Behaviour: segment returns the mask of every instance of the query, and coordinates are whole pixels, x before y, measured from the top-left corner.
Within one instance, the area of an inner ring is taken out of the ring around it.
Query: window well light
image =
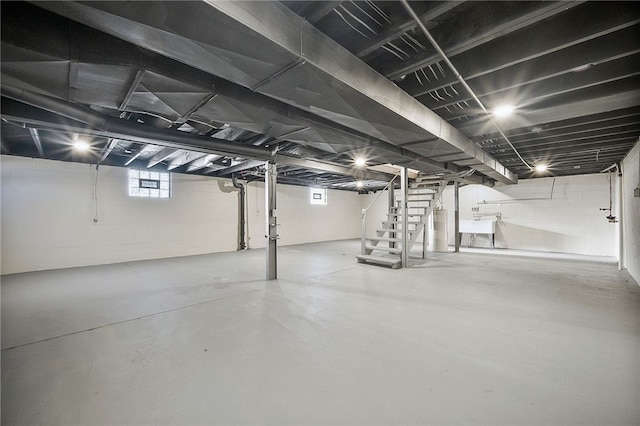
[[[366,162],[366,160],[362,157],[356,157],[354,161],[355,166],[360,167],[361,167],[365,166]]]
[[[539,164],[535,166],[535,171],[538,172],[543,172],[547,170],[548,166],[545,164]]]
[[[87,152],[90,148],[90,147],[89,143],[84,140],[81,139],[75,140],[72,145],[72,146],[75,151],[82,152]]]
[[[493,112],[494,116],[498,117],[499,118],[504,118],[510,115],[511,115],[515,108],[513,105],[501,105],[494,109]]]

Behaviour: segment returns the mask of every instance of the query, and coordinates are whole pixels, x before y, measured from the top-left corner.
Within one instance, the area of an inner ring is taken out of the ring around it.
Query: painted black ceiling
[[[247,180],[262,179],[264,159],[279,163],[279,182],[354,190],[356,180],[367,180],[366,190],[380,188],[388,178],[386,164],[406,166],[426,174],[464,177],[466,182],[514,182],[518,179],[597,173],[622,159],[640,136],[640,10],[634,2],[535,1],[461,2],[325,1],[236,2],[2,2],[2,154],[7,154],[220,176],[234,175]],[[407,11],[412,9],[488,112],[506,102],[516,107],[511,117],[499,119],[486,114]],[[94,153],[80,156],[68,147],[77,137],[89,137]],[[352,167],[355,156],[366,156],[369,171]],[[547,174],[535,174],[530,168],[540,162],[550,165]]]

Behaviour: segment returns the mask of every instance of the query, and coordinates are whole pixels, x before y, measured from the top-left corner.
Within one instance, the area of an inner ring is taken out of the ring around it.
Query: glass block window
[[[310,188],[310,203],[313,204],[322,205],[326,205],[327,203],[327,189],[319,188]]]
[[[171,188],[170,173],[144,171],[129,169],[129,179],[128,190],[129,196],[155,198],[169,198],[171,194]]]

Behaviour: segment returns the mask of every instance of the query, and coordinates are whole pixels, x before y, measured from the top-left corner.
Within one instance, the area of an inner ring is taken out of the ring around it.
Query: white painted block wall
[[[289,245],[310,242],[360,238],[360,199],[356,192],[328,190],[327,205],[310,205],[310,188],[304,187],[282,185],[277,187],[276,212],[278,227],[279,245]],[[265,209],[264,182],[253,182],[248,185],[248,200],[249,244],[251,248],[260,248],[265,247]]]
[[[616,225],[609,223],[604,217],[608,214],[598,209],[608,206],[609,186],[606,174],[554,178],[544,178],[522,180],[516,185],[505,185],[492,188],[480,185],[468,185],[460,188],[460,219],[475,219],[471,207],[479,207],[477,214],[483,219],[496,219],[496,213],[502,213],[502,220],[497,226],[495,247],[604,256],[617,256]],[[380,227],[387,208],[387,196],[385,192],[368,212],[367,231],[369,236],[375,235],[375,229]],[[448,214],[448,226],[449,244],[454,245],[454,190],[450,185],[443,194],[442,203]],[[478,235],[473,244],[477,247],[490,247],[489,237]],[[363,209],[374,199],[375,194],[361,195]],[[467,244],[468,236],[464,236],[463,245]],[[553,198],[549,199],[553,185]],[[616,195],[614,182],[613,188]]]
[[[627,155],[622,163],[622,167],[624,175],[623,180],[623,211],[624,235],[623,241],[624,249],[624,265],[639,285],[640,283],[640,197],[634,197],[634,189],[640,187],[640,143],[636,143],[634,147]]]
[[[552,177],[522,180],[516,185],[504,185],[491,188],[481,185],[469,185],[460,188],[460,219],[473,219],[477,217],[488,220],[495,219],[497,214],[502,214],[496,226],[496,247],[602,256],[617,256],[616,224],[608,222],[605,217],[609,214],[598,209],[609,206],[609,183],[607,174],[595,174],[564,177]],[[445,207],[449,212],[449,226],[450,244],[454,244],[454,192],[452,186],[444,192],[443,200]],[[488,237],[478,235],[473,246],[482,247],[489,247]],[[613,175],[613,196],[615,197],[615,175]],[[468,236],[464,235],[463,246],[468,242]],[[471,210],[475,207],[479,208],[476,213]]]
[[[93,195],[95,167],[90,165],[2,155],[0,166],[2,174],[1,237],[1,274],[220,252],[237,250],[237,226],[238,198],[229,180],[172,173],[172,199],[135,198],[127,195],[127,168],[100,166],[98,176],[98,222],[94,224],[95,206]],[[278,185],[278,212],[280,227],[280,245],[337,239],[356,238],[359,234],[360,199],[356,193],[329,191],[328,206],[309,206],[308,188]],[[250,244],[252,248],[264,247],[264,185],[250,184],[248,190]]]

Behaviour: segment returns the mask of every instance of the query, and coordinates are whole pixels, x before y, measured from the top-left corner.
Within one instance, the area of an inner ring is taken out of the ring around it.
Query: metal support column
[[[427,217],[427,223],[424,225],[423,230],[423,237],[422,235],[423,240],[422,249],[422,259],[426,259],[427,255],[428,247],[428,243],[429,235],[428,233],[429,221]]]
[[[277,242],[278,234],[277,234],[276,199],[277,167],[275,163],[265,162],[265,204],[266,226],[266,276],[267,280],[273,280],[277,279]]]
[[[402,260],[402,267],[404,268],[408,267],[409,261],[408,244],[409,240],[408,223],[408,211],[407,207],[408,193],[408,171],[406,167],[402,167],[401,172],[401,206],[399,210],[402,218],[402,250],[401,254]]]
[[[621,270],[625,269],[624,235],[624,214],[623,181],[623,172],[621,164],[619,162],[617,166],[618,170],[617,189],[618,189],[617,200],[618,221],[617,225],[618,243],[618,269]]]
[[[389,184],[388,193],[388,211],[391,212],[391,207],[395,207],[396,203],[395,198],[394,183]],[[389,247],[392,248],[396,248],[398,244],[394,241],[390,241],[389,243]],[[397,229],[396,225],[392,223],[390,226],[391,229]],[[390,234],[396,237],[397,237],[397,234]]]
[[[455,246],[455,252],[460,252],[460,243],[459,220],[459,182],[455,180],[454,185],[454,232],[455,238],[454,236]]]

